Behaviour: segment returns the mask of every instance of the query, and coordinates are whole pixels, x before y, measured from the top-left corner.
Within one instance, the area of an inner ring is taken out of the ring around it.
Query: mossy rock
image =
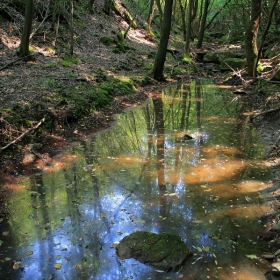
[[[204,63],[215,63],[219,64],[220,62],[220,58],[217,53],[208,53],[204,55],[203,60]]]
[[[167,233],[156,234],[154,233],[142,231],[136,231],[128,236],[124,237],[118,245],[116,249],[118,255],[120,259],[124,259],[133,258],[143,263],[145,263],[155,267],[166,271],[175,269],[179,267],[192,253],[178,235]]]
[[[273,81],[280,81],[280,69],[276,71],[276,72],[271,79]]]
[[[222,60],[221,65],[221,70],[229,71],[233,71],[230,69],[233,68],[235,70],[240,70],[246,67],[246,63],[245,59],[237,58],[226,58]]]

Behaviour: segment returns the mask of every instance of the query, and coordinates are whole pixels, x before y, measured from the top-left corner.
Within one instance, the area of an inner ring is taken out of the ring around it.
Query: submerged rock
[[[186,258],[192,254],[188,248],[178,235],[167,233],[157,234],[149,232],[140,231],[136,231],[128,236],[124,237],[120,242],[116,248],[118,257],[121,259],[133,258],[143,263],[148,264],[160,269],[165,270],[170,270],[175,269],[186,260]]]

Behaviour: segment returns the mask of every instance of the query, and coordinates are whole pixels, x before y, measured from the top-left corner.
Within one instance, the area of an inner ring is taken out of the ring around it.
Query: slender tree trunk
[[[245,39],[246,56],[248,72],[249,76],[254,77],[256,77],[257,73],[256,68],[257,63],[256,62],[258,58],[258,50],[257,41],[258,33],[261,17],[261,0],[251,0],[251,18],[246,30]]]
[[[163,17],[163,13],[160,0],[155,0],[157,5],[160,17],[160,24],[162,24]]]
[[[202,48],[203,39],[205,30],[206,21],[208,12],[208,8],[210,3],[210,0],[205,0],[203,14],[201,24],[200,26],[198,39],[197,48]]]
[[[180,9],[181,13],[182,21],[183,37],[183,38],[185,41],[187,36],[186,29],[186,22],[185,18],[186,18],[185,12],[185,8],[183,7],[182,0],[179,0]]]
[[[154,79],[159,80],[159,81],[164,80],[163,71],[166,58],[166,54],[169,38],[171,26],[171,20],[172,12],[173,0],[165,0],[164,14],[162,23],[161,28],[161,34],[160,41],[157,54],[154,65],[153,71],[153,75]]]
[[[147,21],[147,26],[146,30],[149,34],[151,31],[151,25],[153,17],[155,4],[155,0],[150,0],[150,4],[149,13]]]
[[[18,53],[18,55],[24,57],[30,55],[29,48],[29,38],[31,33],[32,23],[33,14],[34,6],[34,0],[27,0],[26,3],[25,13],[25,17],[23,31],[21,37],[21,41]]]
[[[227,0],[227,1],[213,17],[210,21],[205,28],[205,30],[211,25],[214,20],[221,12],[222,11],[226,8],[226,7],[231,1],[232,0]]]
[[[258,62],[261,57],[261,54],[264,43],[268,32],[271,25],[273,15],[277,4],[279,0],[274,0],[274,2],[272,6],[269,14],[267,23],[266,28],[263,34],[261,39],[259,48],[258,53],[257,59],[255,63],[255,68],[257,68],[257,66]]]
[[[74,0],[71,0],[70,18],[70,48],[69,52],[72,57],[74,50]]]
[[[189,53],[190,49],[191,30],[192,25],[192,21],[193,5],[193,0],[189,0],[189,4],[188,17],[187,29],[186,36],[186,40],[185,49],[186,53]]]
[[[113,0],[104,0],[104,6],[103,11],[108,15],[109,15],[112,8],[113,2]]]
[[[93,14],[94,13],[93,9],[93,5],[95,1],[96,0],[88,0],[88,2],[87,7],[90,13]]]

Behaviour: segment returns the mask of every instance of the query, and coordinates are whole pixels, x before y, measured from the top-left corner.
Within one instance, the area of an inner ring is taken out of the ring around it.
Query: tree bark
[[[213,17],[210,21],[205,28],[205,31],[208,27],[209,29],[209,27],[217,16],[222,12],[231,1],[232,0],[227,0],[227,1]]]
[[[251,18],[246,30],[245,37],[245,42],[246,56],[248,72],[249,76],[254,77],[258,76],[257,75],[256,66],[257,66],[258,52],[257,40],[259,27],[261,18],[261,0],[251,0]]]
[[[113,5],[113,0],[104,0],[104,6],[103,11],[108,15],[109,15]]]
[[[74,0],[71,0],[70,18],[70,47],[69,52],[72,57],[74,50]]]
[[[183,7],[182,0],[179,0],[180,10],[181,12],[182,22],[183,38],[185,42],[187,36],[186,29],[186,22],[185,18],[186,18],[185,12],[185,8]],[[193,0],[191,0],[192,3]]]
[[[163,13],[160,0],[155,0],[157,5],[160,17],[160,24],[162,24],[163,14]]]
[[[193,5],[194,4],[193,1],[195,0],[189,0],[189,5],[188,9],[189,7],[188,14],[188,20],[187,27],[186,36],[185,40],[186,39],[185,49],[186,53],[189,53],[190,49],[191,30],[192,21]]]
[[[18,53],[19,56],[23,57],[28,56],[30,55],[29,48],[29,40],[31,32],[32,24],[33,13],[34,7],[34,0],[27,0],[26,3],[25,13],[25,17],[23,31],[21,37],[21,41]]]
[[[210,0],[205,0],[204,6],[202,19],[199,31],[198,41],[197,46],[198,49],[202,48],[203,39],[205,30],[206,21],[207,17],[208,9],[210,2]]]
[[[163,19],[161,27],[161,34],[160,41],[157,54],[154,65],[153,71],[153,75],[154,79],[161,81],[164,80],[163,72],[164,68],[164,64],[166,59],[166,55],[169,38],[171,26],[172,8],[173,4],[173,0],[165,0],[165,4],[164,11]]]
[[[148,17],[147,22],[147,26],[146,30],[149,34],[151,31],[151,25],[153,17],[154,12],[155,0],[150,0],[149,14]]]
[[[93,9],[93,5],[95,1],[96,0],[88,0],[88,2],[87,7],[90,13],[93,14],[94,13]]]
[[[258,53],[257,59],[255,63],[255,68],[257,68],[257,66],[258,62],[261,57],[261,54],[264,43],[270,27],[271,25],[273,14],[275,10],[277,4],[279,0],[275,0],[271,8],[268,18],[267,24],[264,32],[261,39],[259,48]]]

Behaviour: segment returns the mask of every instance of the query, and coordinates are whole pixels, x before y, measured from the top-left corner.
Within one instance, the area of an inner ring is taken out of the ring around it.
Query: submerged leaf
[[[61,269],[62,265],[61,263],[56,263],[54,266],[55,269]]]
[[[247,258],[252,259],[257,259],[259,258],[255,255],[246,255]]]

